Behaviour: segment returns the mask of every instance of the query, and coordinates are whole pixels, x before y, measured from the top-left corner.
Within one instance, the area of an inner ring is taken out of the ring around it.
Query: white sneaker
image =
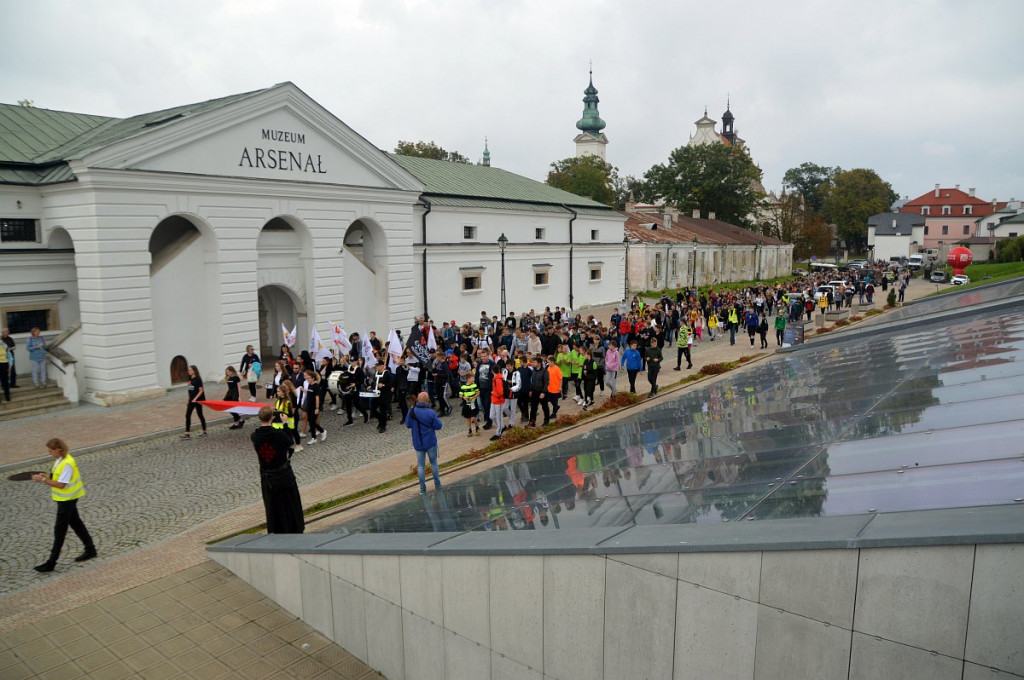
[[[314,437],[307,441],[307,445],[310,446],[314,445],[317,443],[317,439]]]
[[[302,451],[304,447],[301,445],[297,445],[293,447],[293,451],[297,453]]]
[[[326,440],[327,433],[326,430],[325,430],[320,433],[320,441],[322,442]]]
[[[338,409],[337,404],[331,404],[329,407],[330,411],[331,409],[332,411]]]
[[[255,402],[257,401],[256,397],[250,397],[248,401],[251,402]]]

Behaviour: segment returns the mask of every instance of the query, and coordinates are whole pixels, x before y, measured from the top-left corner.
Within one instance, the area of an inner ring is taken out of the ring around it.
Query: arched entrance
[[[275,359],[279,356],[283,340],[282,325],[290,329],[297,326],[296,337],[296,346],[292,348],[295,355],[305,348],[305,339],[309,335],[303,335],[306,325],[306,313],[304,305],[295,292],[282,285],[272,284],[263,286],[258,291],[258,309],[260,344],[260,355],[265,365],[264,371],[271,371]]]
[[[351,332],[376,331],[378,335],[385,338],[388,332],[389,309],[387,254],[387,244],[384,232],[380,225],[368,218],[360,218],[352,223],[346,231],[343,243],[344,256],[345,328]]]
[[[173,214],[158,223],[149,239],[151,296],[155,358],[158,384],[166,388],[176,383],[177,359],[187,357],[207,376],[220,374],[223,370],[220,352],[220,318],[216,312],[220,298],[216,273],[215,239],[206,226],[197,219]]]
[[[171,360],[169,372],[170,372],[170,380],[172,385],[188,383],[188,364],[185,356],[177,355]]]

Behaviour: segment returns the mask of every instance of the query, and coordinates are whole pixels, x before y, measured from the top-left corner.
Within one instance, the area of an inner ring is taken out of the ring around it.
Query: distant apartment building
[[[910,213],[923,217],[925,221],[922,248],[934,248],[943,256],[958,242],[968,239],[975,235],[978,218],[989,215],[997,209],[996,201],[989,202],[976,197],[974,187],[965,192],[957,185],[953,188],[943,188],[938,183],[933,190],[905,203],[898,209],[903,213]]]

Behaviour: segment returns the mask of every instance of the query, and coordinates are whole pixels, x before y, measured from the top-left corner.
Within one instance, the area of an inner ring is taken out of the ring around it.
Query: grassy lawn
[[[993,263],[973,264],[965,269],[965,274],[970,277],[971,283],[965,286],[954,286],[943,284],[945,287],[936,294],[944,294],[982,285],[990,284],[1015,278],[1024,277],[1024,262],[1010,262],[1008,263]]]

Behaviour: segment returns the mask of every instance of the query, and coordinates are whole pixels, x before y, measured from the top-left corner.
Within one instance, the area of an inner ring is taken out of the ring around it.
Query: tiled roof
[[[971,216],[984,216],[990,214],[993,210],[993,204],[980,198],[971,196],[967,193],[957,188],[940,188],[938,198],[933,190],[903,204],[899,211],[904,212],[921,214],[922,208],[926,206],[930,209],[928,217],[942,217],[942,206],[951,206],[951,216],[964,216],[963,207],[968,205],[972,206]]]
[[[388,155],[425,185],[425,197],[431,200],[436,196],[484,199],[554,205],[566,205],[598,209],[602,211],[612,211],[613,209],[598,202],[555,188],[543,183],[494,167],[444,161],[393,154]]]
[[[626,219],[625,229],[626,235],[631,241],[647,243],[682,244],[692,243],[695,236],[700,244],[729,245],[785,245],[782,241],[718,220],[702,219],[680,216],[673,219],[670,228],[664,228],[665,216],[661,213],[639,212],[624,212]],[[656,230],[644,225],[656,225]]]
[[[900,213],[887,212],[874,215],[868,218],[868,227],[875,226],[875,236],[893,236],[897,235],[910,236],[914,227],[924,227],[926,220],[921,214],[898,212]]]

